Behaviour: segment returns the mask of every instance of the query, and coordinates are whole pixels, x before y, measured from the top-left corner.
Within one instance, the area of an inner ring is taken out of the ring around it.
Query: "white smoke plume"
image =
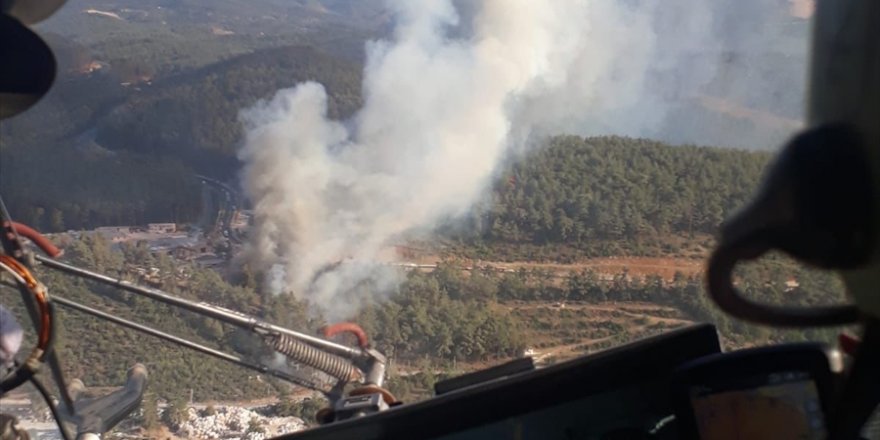
[[[333,320],[356,311],[367,292],[388,292],[396,284],[396,273],[375,263],[377,253],[395,237],[414,228],[429,227],[442,218],[465,213],[486,188],[502,158],[541,135],[564,132],[586,134],[662,135],[669,115],[685,93],[695,94],[717,74],[720,39],[712,32],[716,16],[706,0],[665,0],[661,2],[610,0],[483,0],[471,21],[463,27],[452,0],[388,0],[397,21],[392,39],[368,43],[363,86],[364,106],[348,124],[327,119],[327,93],[319,83],[305,83],[281,92],[241,114],[248,133],[239,158],[245,163],[242,185],[254,204],[255,228],[248,257],[270,273],[268,284],[273,291],[290,291],[317,304]],[[450,37],[451,28],[468,30]]]

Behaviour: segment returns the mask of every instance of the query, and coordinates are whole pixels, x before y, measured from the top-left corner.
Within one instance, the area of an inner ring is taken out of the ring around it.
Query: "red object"
[[[845,334],[841,333],[838,337],[839,344],[843,352],[851,356],[855,355],[860,345],[860,341],[856,338],[852,336]]]
[[[9,229],[10,225],[18,234],[28,239],[32,242],[46,254],[50,257],[55,258],[62,255],[64,251],[57,247],[48,239],[34,229],[26,225],[16,222],[4,222],[4,229]],[[11,231],[6,232],[11,234]]]
[[[363,329],[356,324],[348,322],[344,322],[326,326],[323,329],[323,333],[325,337],[330,338],[340,333],[344,332],[353,334],[357,337],[359,346],[366,349],[369,345],[367,336]]]

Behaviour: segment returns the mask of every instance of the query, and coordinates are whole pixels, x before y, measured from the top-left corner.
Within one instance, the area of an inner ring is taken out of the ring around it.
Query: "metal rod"
[[[0,242],[2,242],[3,250],[10,256],[16,257],[17,246],[21,243],[19,235],[15,227],[10,227],[12,234],[12,238],[10,239],[3,234],[0,238]],[[6,221],[12,222],[12,218],[3,200],[2,196],[0,196],[0,226]]]
[[[50,368],[50,373],[57,386],[62,403],[67,411],[73,414],[73,400],[68,392],[61,365],[53,346],[46,356],[46,361]],[[10,225],[10,229],[12,233],[12,237],[7,237],[5,233],[0,232],[0,242],[5,253],[20,260],[22,255],[18,252],[21,248],[21,241],[17,230],[12,225],[13,220],[1,196],[0,198],[0,226],[8,221]],[[35,328],[38,328],[40,319],[36,301],[26,289],[20,286],[17,286],[29,316]],[[26,260],[21,262],[26,266],[30,266]]]
[[[263,365],[251,363],[239,357],[155,329],[69,300],[53,295],[52,301],[65,307],[103,319],[117,324],[164,340],[234,364],[242,367],[273,376],[310,389],[326,392],[318,385],[310,381],[281,372]]]
[[[237,326],[256,333],[265,334],[282,333],[335,354],[354,359],[359,359],[366,356],[363,351],[358,348],[350,347],[274,325],[257,319],[248,315],[205,303],[188,301],[157,289],[137,285],[119,278],[115,278],[67,264],[44,256],[35,255],[35,259],[47,267],[66,273],[100,282],[171,305],[175,306]]]
[[[63,371],[56,353],[54,349],[54,339],[50,350],[46,355],[46,362],[49,366],[50,373],[54,382],[56,383],[61,399],[63,409],[70,414],[74,414],[73,400],[67,389],[67,384],[64,378]],[[20,293],[34,327],[38,329],[40,320],[39,314],[37,307],[36,301],[30,292],[20,285],[15,285]]]
[[[58,388],[58,393],[61,397],[61,409],[68,414],[74,414],[73,399],[67,391],[67,383],[64,379],[64,373],[58,355],[55,351],[54,347],[50,347],[48,353],[46,353],[46,363],[49,364],[49,372]],[[35,329],[40,327],[40,313],[37,309],[37,302],[28,290],[21,286],[16,284],[15,287],[21,295],[21,299],[24,304],[33,325]],[[3,243],[3,249],[10,255],[14,255],[14,249],[18,247],[19,242],[11,242],[4,232],[0,238]],[[0,208],[2,208],[0,224],[6,221],[12,223],[12,219],[7,211],[2,199],[0,199]],[[13,240],[18,240],[18,234],[12,226],[13,236]],[[28,262],[23,262],[26,266]]]
[[[54,347],[53,347],[47,358],[47,362],[50,368],[50,372],[57,386],[65,411],[70,414],[75,415],[76,413],[73,404],[73,400],[68,391],[67,387],[67,383],[64,377],[63,369]]]

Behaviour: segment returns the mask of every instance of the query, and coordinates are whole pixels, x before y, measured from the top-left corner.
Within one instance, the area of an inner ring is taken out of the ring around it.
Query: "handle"
[[[102,397],[75,403],[78,420],[78,438],[93,438],[109,431],[139,407],[145,391],[148,373],[145,366],[139,363],[133,366],[128,372],[128,379],[123,388]]]
[[[707,273],[709,295],[724,311],[740,319],[769,325],[793,327],[842,325],[857,322],[863,313],[860,308],[866,302],[866,298],[855,296],[855,305],[807,308],[775,306],[757,303],[744,298],[732,284],[732,271],[740,261],[753,260],[771,250],[779,250],[802,262],[818,268],[844,270],[853,270],[869,264],[874,253],[875,219],[880,218],[873,210],[870,203],[874,195],[870,184],[871,170],[865,165],[864,136],[857,128],[845,123],[833,123],[810,129],[799,134],[788,143],[766,173],[764,182],[751,203],[722,225],[720,243],[710,258]]]
[[[707,283],[710,296],[717,305],[728,314],[741,319],[762,324],[787,327],[824,326],[836,326],[854,323],[860,319],[861,313],[856,305],[846,305],[804,308],[779,306],[758,303],[745,298],[732,284],[732,273],[737,263],[744,260],[756,258],[765,252],[757,253],[755,247],[727,245],[717,248],[710,258],[707,273]]]

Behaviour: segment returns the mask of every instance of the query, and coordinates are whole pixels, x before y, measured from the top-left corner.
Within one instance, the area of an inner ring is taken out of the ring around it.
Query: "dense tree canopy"
[[[329,116],[334,117],[349,116],[360,105],[360,71],[357,65],[327,56],[310,47],[293,46],[266,50],[237,57],[193,71],[174,76],[144,89],[142,93],[132,95],[125,103],[103,118],[98,126],[97,142],[108,148],[116,150],[129,150],[149,154],[173,154],[203,173],[228,177],[237,167],[236,152],[240,145],[242,134],[239,113],[252,105],[259,99],[269,97],[277,91],[310,80],[318,80],[327,87],[329,98]]]
[[[4,152],[0,172],[0,186],[4,200],[16,219],[45,231],[56,231],[88,229],[104,225],[134,225],[165,221],[182,222],[195,221],[201,210],[199,182],[193,177],[193,171],[176,159],[165,157],[156,158],[129,153],[90,152],[59,146],[49,147],[35,147]]]
[[[494,282],[480,275],[469,276],[450,267],[432,274],[413,273],[388,302],[372,305],[352,319],[363,324],[377,346],[394,359],[413,360],[422,358],[472,360],[498,359],[516,355],[524,346],[521,327],[508,316],[491,308],[495,295]],[[57,348],[70,377],[79,377],[89,385],[112,386],[122,382],[127,368],[135,362],[145,363],[151,372],[151,392],[164,399],[179,398],[181,382],[192,388],[197,399],[222,399],[250,397],[266,393],[266,387],[253,387],[247,378],[252,373],[217,360],[61,307],[59,315],[61,324]],[[102,272],[136,279],[129,267],[155,267],[165,276],[160,288],[182,297],[206,302],[253,315],[285,327],[309,333],[323,324],[323,320],[292,295],[261,295],[251,286],[230,284],[214,271],[174,261],[164,254],[151,254],[144,244],[124,244],[120,250],[114,250],[97,235],[85,235],[81,238],[57,240],[66,249],[65,258],[77,265]],[[236,328],[107,286],[85,281],[42,269],[38,276],[55,294],[188,339],[251,359],[263,359],[269,352],[261,342]],[[0,300],[23,317],[24,311],[13,290],[3,288]],[[175,274],[186,273],[185,283]]]
[[[452,239],[457,252],[488,259],[568,261],[578,258],[601,255],[679,255],[681,244],[706,247],[722,221],[747,201],[756,187],[771,155],[767,153],[728,149],[690,146],[674,146],[655,141],[617,137],[582,138],[571,136],[559,136],[546,140],[545,145],[501,168],[488,200],[474,207],[472,215],[463,222],[446,224],[441,230],[442,235]]]
[[[494,281],[480,274],[463,275],[457,268],[447,266],[430,274],[412,273],[389,302],[369,306],[356,318],[374,338],[377,346],[388,354],[400,359],[412,361],[424,356],[441,359],[478,360],[516,356],[525,346],[520,326],[508,316],[491,309],[490,304],[495,301],[497,286]]]
[[[642,235],[714,233],[721,221],[747,200],[752,193],[769,158],[768,154],[726,149],[683,146],[673,147],[654,141],[614,137],[586,138],[565,136],[552,139],[547,147],[534,153],[526,160],[518,162],[503,174],[496,187],[493,203],[486,215],[486,239],[496,241],[547,243],[564,243],[585,247],[594,239],[631,239]]]
[[[85,49],[69,44],[59,47],[67,65],[50,93],[33,110],[0,124],[0,186],[14,216],[44,230],[87,229],[102,225],[139,224],[154,221],[190,222],[196,219],[201,208],[195,172],[216,176],[224,180],[233,176],[238,164],[235,154],[242,138],[238,112],[280,89],[308,80],[320,80],[328,87],[330,114],[337,117],[351,114],[360,102],[360,71],[355,64],[330,57],[309,47],[293,46],[260,51],[154,80],[150,83],[121,84],[128,69],[119,64],[85,75],[75,71]]]

